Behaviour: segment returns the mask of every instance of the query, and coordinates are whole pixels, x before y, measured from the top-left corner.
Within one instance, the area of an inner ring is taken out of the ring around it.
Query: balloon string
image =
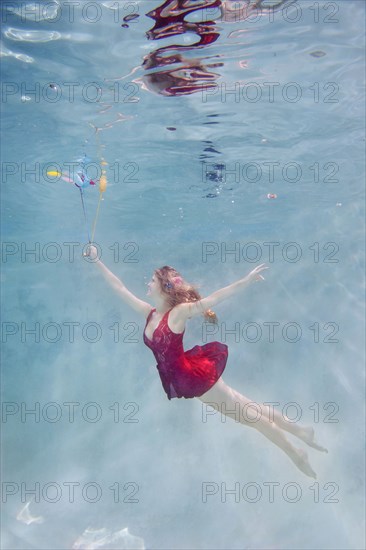
[[[97,209],[94,221],[92,233],[92,238],[91,242],[94,242],[94,238],[95,232],[96,227],[99,214],[100,206],[102,198],[102,193],[100,193],[99,200],[98,202]]]
[[[79,188],[82,205],[84,216],[85,225],[88,237],[89,244],[90,243],[91,243],[90,235],[89,233],[87,221],[86,209],[85,206],[84,201],[82,188]]]
[[[101,173],[101,177],[99,183],[99,189],[100,193],[96,213],[94,220],[92,234],[92,242],[94,242],[94,237],[100,209],[100,205],[102,200],[102,195],[105,190],[107,185],[106,170],[102,168]],[[102,148],[98,131],[96,137],[97,141],[98,155],[100,159],[101,168],[107,164],[104,160],[102,153]]]

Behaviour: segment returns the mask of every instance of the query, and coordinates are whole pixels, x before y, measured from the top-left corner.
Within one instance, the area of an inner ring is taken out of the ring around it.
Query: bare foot
[[[304,450],[300,449],[296,449],[296,451],[292,459],[296,466],[306,475],[315,479],[317,478],[316,474],[310,465],[307,454]]]
[[[304,427],[296,434],[300,439],[306,443],[311,447],[322,452],[328,453],[328,450],[324,447],[320,446],[315,440],[314,428],[310,427]]]

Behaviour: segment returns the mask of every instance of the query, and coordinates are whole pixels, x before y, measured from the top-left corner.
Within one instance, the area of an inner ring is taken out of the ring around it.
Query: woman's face
[[[156,276],[154,273],[150,281],[147,286],[148,287],[147,294],[147,295],[152,296],[161,295],[161,290],[159,281]]]

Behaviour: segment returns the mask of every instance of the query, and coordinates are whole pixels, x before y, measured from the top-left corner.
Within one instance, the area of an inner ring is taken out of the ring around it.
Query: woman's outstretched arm
[[[177,321],[182,321],[195,316],[200,315],[206,310],[210,309],[220,302],[229,298],[239,293],[252,282],[257,281],[264,280],[264,277],[260,273],[264,270],[269,268],[265,264],[261,264],[254,269],[245,277],[221,289],[214,292],[208,296],[196,302],[184,303],[175,307],[175,314],[174,316]]]
[[[152,307],[150,304],[138,298],[126,288],[123,282],[108,269],[98,257],[97,249],[91,245],[88,249],[87,254],[100,271],[107,282],[125,303],[141,314],[146,318]]]

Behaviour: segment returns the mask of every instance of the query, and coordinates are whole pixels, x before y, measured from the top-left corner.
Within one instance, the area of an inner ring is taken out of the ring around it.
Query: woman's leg
[[[261,433],[276,445],[281,448],[301,471],[310,477],[316,478],[316,474],[310,466],[306,452],[293,446],[291,442],[286,437],[283,431],[277,426],[275,422],[270,422],[262,413],[256,422],[249,420],[256,416],[249,414],[254,410],[249,406],[253,402],[224,383],[221,377],[214,386],[207,392],[198,398],[205,403],[229,417],[234,419],[249,427],[254,427]]]
[[[287,417],[283,415],[273,407],[271,408],[267,405],[259,404],[266,418],[275,423],[279,427],[297,437],[306,443],[311,447],[323,452],[328,452],[327,449],[319,445],[315,440],[314,428],[310,427],[301,425],[295,422],[291,422]]]

